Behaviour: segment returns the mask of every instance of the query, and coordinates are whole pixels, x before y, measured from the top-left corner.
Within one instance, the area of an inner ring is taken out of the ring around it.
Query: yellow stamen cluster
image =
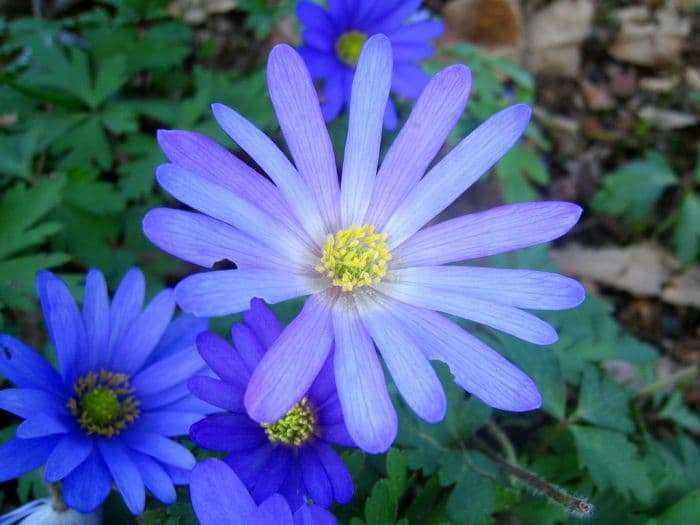
[[[313,409],[309,404],[305,397],[300,402],[295,405],[288,413],[276,422],[262,425],[270,441],[274,443],[282,443],[294,446],[300,446],[312,438],[316,431],[317,422],[315,413]]]
[[[354,68],[357,64],[362,49],[368,37],[368,35],[358,31],[351,31],[344,33],[337,39],[335,48],[338,59],[344,63]]]
[[[133,394],[134,390],[129,384],[127,375],[102,370],[98,373],[91,372],[80,378],[73,386],[75,396],[68,400],[67,406],[83,430],[89,435],[100,435],[110,438],[117,435],[135,421],[140,415],[139,402]]]
[[[383,233],[375,233],[374,226],[365,224],[361,227],[354,225],[347,229],[338,231],[335,235],[328,234],[326,243],[322,248],[322,254],[320,262],[315,268],[318,272],[326,274],[332,281],[335,286],[341,287],[343,291],[351,291],[355,288],[365,286],[379,282],[386,273],[387,263],[392,257],[387,248],[386,243],[387,234]]]

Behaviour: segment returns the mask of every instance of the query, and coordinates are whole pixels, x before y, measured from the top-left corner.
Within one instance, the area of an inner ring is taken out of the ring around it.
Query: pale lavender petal
[[[581,284],[575,280],[558,274],[531,270],[500,269],[483,267],[451,266],[424,266],[398,269],[391,272],[392,281],[430,288],[446,289],[464,294],[465,298],[475,297],[519,308],[550,310],[559,310],[572,308],[580,304],[585,299],[585,290]]]
[[[109,345],[109,300],[106,283],[103,275],[99,270],[91,269],[86,277],[82,314],[86,332],[87,339],[86,352],[81,358],[85,363],[86,370],[94,370],[98,365],[98,355],[104,351]]]
[[[267,74],[269,93],[283,133],[299,173],[310,189],[318,206],[327,231],[335,231],[339,224],[338,210],[339,196],[338,176],[332,144],[321,112],[316,90],[302,59],[293,48],[285,44],[280,44],[271,50],[268,60]]]
[[[362,224],[371,196],[376,175],[383,128],[383,118],[390,87],[392,66],[391,42],[383,35],[375,35],[367,41],[360,56],[354,78],[350,103],[349,122],[342,175],[340,204],[342,224],[343,228]]]
[[[449,133],[464,110],[470,92],[471,76],[469,69],[462,65],[454,65],[443,70],[433,78],[419,98],[406,123],[393,143],[381,164],[365,222],[376,226],[381,232],[389,217],[423,175],[437,153],[443,145]]]
[[[301,312],[286,328],[264,356],[252,376],[245,395],[245,404],[250,416],[260,422],[274,422],[286,414],[305,394],[323,365],[331,348],[333,337],[330,308],[326,301],[315,295],[307,300]]]
[[[398,425],[397,416],[388,393],[382,367],[378,360],[372,340],[363,325],[353,303],[340,300],[336,303],[333,310],[333,327],[335,332],[336,344],[334,363],[338,395],[343,411],[348,432],[359,447],[371,453],[382,453],[388,449],[396,436]]]
[[[503,110],[492,116],[464,139],[419,181],[398,207],[385,226],[384,230],[388,235],[389,248],[392,249],[401,244],[451,203],[484,173],[496,163],[518,139],[528,124],[531,112],[530,108],[523,104],[517,104]]]
[[[464,318],[505,332],[532,343],[543,345],[552,344],[558,340],[557,334],[552,326],[533,315],[516,308],[473,297],[469,297],[457,291],[433,288],[406,283],[397,283],[385,281],[376,285],[377,289],[389,296],[412,305],[442,312]]]
[[[395,267],[403,267],[435,265],[488,256],[536,245],[556,239],[570,230],[580,217],[582,209],[575,204],[564,202],[533,202],[507,205],[449,220],[427,228],[417,233],[394,251],[392,263]]]
[[[247,309],[252,298],[259,297],[271,304],[316,292],[322,284],[320,280],[292,273],[253,269],[254,270],[226,270],[195,274],[184,279],[175,287],[175,295],[178,305],[184,310],[200,317],[213,317],[240,312]]]

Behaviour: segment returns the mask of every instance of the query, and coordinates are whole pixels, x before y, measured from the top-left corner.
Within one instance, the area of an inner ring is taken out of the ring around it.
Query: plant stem
[[[48,489],[51,496],[52,501],[51,502],[53,510],[57,512],[62,512],[67,511],[68,507],[65,503],[63,497],[62,488],[60,483],[55,482],[53,483],[48,483]]]
[[[683,380],[692,378],[698,371],[698,365],[694,365],[682,369],[664,378],[658,380],[642,388],[638,391],[638,395],[642,396],[654,394],[656,392]]]

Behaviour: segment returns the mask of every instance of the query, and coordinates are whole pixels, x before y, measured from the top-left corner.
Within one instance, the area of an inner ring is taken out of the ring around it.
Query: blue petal
[[[109,471],[97,450],[93,450],[92,454],[80,465],[63,479],[63,494],[66,503],[69,507],[84,513],[93,512],[107,497],[112,487],[112,479]]]
[[[346,504],[351,501],[354,491],[354,486],[352,478],[346,466],[341,458],[331,447],[324,443],[316,441],[313,446],[324,469],[327,475],[331,485],[333,493],[333,498],[337,503]]]
[[[300,448],[299,455],[300,467],[305,487],[316,505],[327,508],[333,503],[333,490],[327,474],[316,451],[310,447]]]
[[[76,429],[74,422],[66,417],[62,417],[57,414],[42,413],[40,412],[31,416],[17,427],[17,437],[24,439],[30,439],[52,435],[63,434],[71,430]]]
[[[129,455],[139,471],[145,485],[153,494],[156,498],[168,505],[172,504],[176,501],[177,495],[171,478],[161,465],[150,457],[135,451],[130,451]]]
[[[251,300],[250,309],[243,313],[243,319],[245,324],[249,326],[255,335],[260,341],[264,349],[268,349],[282,332],[282,326],[270,308],[261,299],[255,298]]]
[[[337,523],[335,516],[328,511],[318,506],[308,504],[304,504],[294,513],[294,525],[336,525]]]
[[[80,356],[85,362],[85,370],[95,370],[99,363],[99,355],[107,349],[109,344],[109,300],[106,283],[103,275],[99,270],[91,269],[86,277],[82,314],[87,337],[87,346],[85,355]]]
[[[197,336],[208,329],[208,320],[203,318],[198,318],[194,316],[183,314],[171,321],[168,327],[151,354],[145,365],[149,365],[167,356],[189,347],[195,346]]]
[[[47,459],[44,471],[44,479],[48,482],[55,482],[64,478],[72,472],[87,459],[93,450],[93,441],[81,433],[76,432],[61,437],[57,444]]]
[[[190,378],[205,367],[205,363],[194,347],[192,347],[166,357],[152,364],[138,373],[131,383],[136,390],[137,396],[150,396],[186,382]]]
[[[145,493],[143,480],[138,469],[129,455],[125,447],[118,441],[113,439],[111,440],[98,440],[97,445],[119,491],[132,514],[139,515],[143,512],[145,504]]]
[[[67,391],[60,377],[47,361],[38,353],[20,341],[10,336],[0,334],[0,374],[19,387],[44,390],[65,399]]]
[[[263,347],[260,340],[248,325],[237,323],[233,323],[231,330],[231,335],[235,346],[249,373],[253,372],[265,353],[266,348]]]
[[[273,494],[277,492],[284,482],[288,474],[293,467],[294,457],[294,452],[286,447],[282,446],[278,446],[272,450],[272,453],[267,462],[259,472],[253,488],[252,495],[256,502],[261,502],[268,498]]]
[[[150,432],[169,437],[176,436],[188,435],[190,426],[201,419],[203,415],[199,413],[179,411],[158,410],[142,413],[131,428],[141,432]]]
[[[232,470],[224,463],[216,459],[208,459],[196,466],[192,473],[190,487],[193,508],[201,525],[252,525],[251,519],[256,508],[254,503],[245,486]]]
[[[191,393],[206,402],[214,406],[236,412],[244,412],[245,410],[243,401],[244,389],[216,379],[204,376],[197,376],[192,378],[188,382],[188,387]]]
[[[254,515],[254,519],[261,525],[294,525],[293,517],[289,505],[282,495],[274,494],[261,503]]]
[[[122,340],[123,335],[131,324],[141,311],[143,303],[145,291],[145,279],[143,273],[137,268],[131,268],[122,279],[113,297],[110,312],[110,323],[109,352],[105,352],[106,357],[108,358],[116,344]]]
[[[216,414],[207,417],[191,426],[190,437],[198,446],[212,450],[227,452],[238,452],[260,447],[268,442],[265,432],[260,425],[252,421],[246,414]]]
[[[65,397],[60,397],[48,391],[34,388],[9,388],[11,389],[0,390],[0,409],[5,410],[22,418],[28,418],[39,413],[52,413],[67,414],[66,403]]]
[[[226,456],[225,460],[247,486],[253,486],[261,470],[267,462],[272,453],[273,447],[266,443],[266,444],[258,448],[247,450],[243,454],[236,453],[230,454]]]
[[[18,477],[44,464],[60,438],[57,436],[49,436],[33,439],[26,439],[14,438],[0,446],[0,481],[8,481]]]
[[[207,364],[223,381],[244,389],[248,382],[250,375],[247,367],[240,354],[222,337],[217,334],[210,332],[202,332],[197,338],[197,347],[200,354]]]
[[[191,452],[183,446],[173,441],[158,434],[128,430],[119,435],[121,439],[128,447],[148,455],[164,463],[187,469],[191,469],[195,465],[195,460]]]

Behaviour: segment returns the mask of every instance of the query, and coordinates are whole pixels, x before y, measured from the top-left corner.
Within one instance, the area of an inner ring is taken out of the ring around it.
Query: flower
[[[351,86],[363,44],[371,35],[383,33],[390,39],[393,55],[393,75],[391,79],[391,90],[398,95],[411,99],[416,99],[429,81],[429,77],[416,62],[431,57],[434,51],[429,42],[442,34],[445,25],[440,21],[427,19],[423,13],[417,12],[422,2],[411,0],[380,2],[369,0],[330,0],[326,9],[310,1],[300,1],[297,7],[297,15],[304,27],[302,34],[304,44],[299,51],[307,65],[313,79],[325,79],[322,112],[326,121],[330,121],[337,117],[345,105],[350,105]],[[398,118],[394,104],[388,100],[384,115],[384,126],[392,130],[397,126]]]
[[[238,476],[222,461],[215,459],[208,459],[196,465],[192,472],[190,486],[192,505],[201,525],[333,525],[337,523],[333,515],[321,508],[306,504],[299,508],[293,515],[285,499],[278,494],[274,494],[257,506]]]
[[[528,124],[530,109],[521,103],[504,109],[487,120],[430,169],[430,165],[466,105],[470,84],[469,70],[461,64],[448,67],[431,79],[377,171],[384,108],[391,80],[391,45],[384,35],[374,35],[365,44],[354,79],[341,185],[337,177],[335,158],[312,82],[300,56],[289,46],[279,45],[271,51],[268,63],[268,88],[295,165],[259,130],[233,110],[216,103],[212,111],[222,127],[271,179],[272,183],[206,137],[183,131],[160,131],[159,142],[170,162],[157,168],[157,180],[171,195],[202,213],[163,209],[151,210],[144,219],[144,232],[157,246],[188,261],[207,267],[225,258],[236,262],[237,269],[194,274],[175,286],[176,301],[186,311],[207,317],[245,310],[253,296],[274,303],[309,294],[299,315],[286,327],[261,360],[247,386],[244,402],[249,415],[258,422],[274,422],[286,414],[307,392],[334,347],[333,365],[338,394],[348,432],[357,445],[370,452],[387,451],[397,432],[397,417],[388,393],[376,345],[400,394],[416,414],[430,423],[444,418],[446,396],[429,360],[446,361],[458,385],[495,408],[520,412],[540,407],[541,397],[534,382],[515,366],[439,312],[465,318],[537,344],[551,344],[558,338],[554,327],[522,309],[566,309],[580,304],[585,294],[579,282],[553,273],[446,265],[547,242],[564,234],[577,222],[582,209],[567,202],[536,202],[507,205],[424,227],[484,173],[514,144]]]
[[[5,515],[0,516],[0,525],[10,525],[19,522],[19,525],[100,525],[102,522],[102,514],[101,509],[88,514],[81,513],[69,508],[56,509],[50,499],[44,498],[36,500],[30,502]]]
[[[189,382],[191,392],[206,402],[232,412],[211,415],[191,427],[190,436],[199,447],[229,453],[224,459],[252,492],[253,498],[259,503],[278,492],[286,498],[292,510],[298,510],[309,497],[319,506],[327,508],[335,501],[345,504],[349,502],[353,493],[353,481],[342,460],[329,445],[355,446],[344,425],[333,378],[332,364],[329,359],[304,397],[279,420],[269,424],[261,424],[249,418],[244,409],[244,392],[252,372],[260,360],[282,331],[282,327],[270,309],[261,300],[253,300],[250,309],[243,314],[244,323],[232,325],[232,335],[237,351],[222,338],[210,332],[201,333],[196,340],[201,355],[220,379],[204,376],[193,377]]]
[[[0,335],[0,373],[17,386],[0,391],[0,408],[25,419],[17,428],[16,437],[0,447],[0,481],[7,481],[43,465],[45,482],[63,481],[63,498],[68,506],[83,513],[92,512],[106,499],[114,482],[131,513],[138,514],[144,510],[144,485],[161,501],[171,504],[177,499],[173,484],[185,484],[195,461],[188,449],[167,438],[187,434],[190,425],[211,411],[212,407],[191,396],[185,382],[205,367],[194,345],[195,335],[207,327],[207,321],[184,315],[171,322],[175,305],[171,289],[162,290],[142,311],[145,285],[141,270],[132,269],[123,277],[110,306],[103,274],[93,269],[87,274],[82,313],[78,308],[65,283],[49,271],[40,272],[37,277],[37,288],[48,332],[56,352],[58,372],[37,352],[9,335]]]

